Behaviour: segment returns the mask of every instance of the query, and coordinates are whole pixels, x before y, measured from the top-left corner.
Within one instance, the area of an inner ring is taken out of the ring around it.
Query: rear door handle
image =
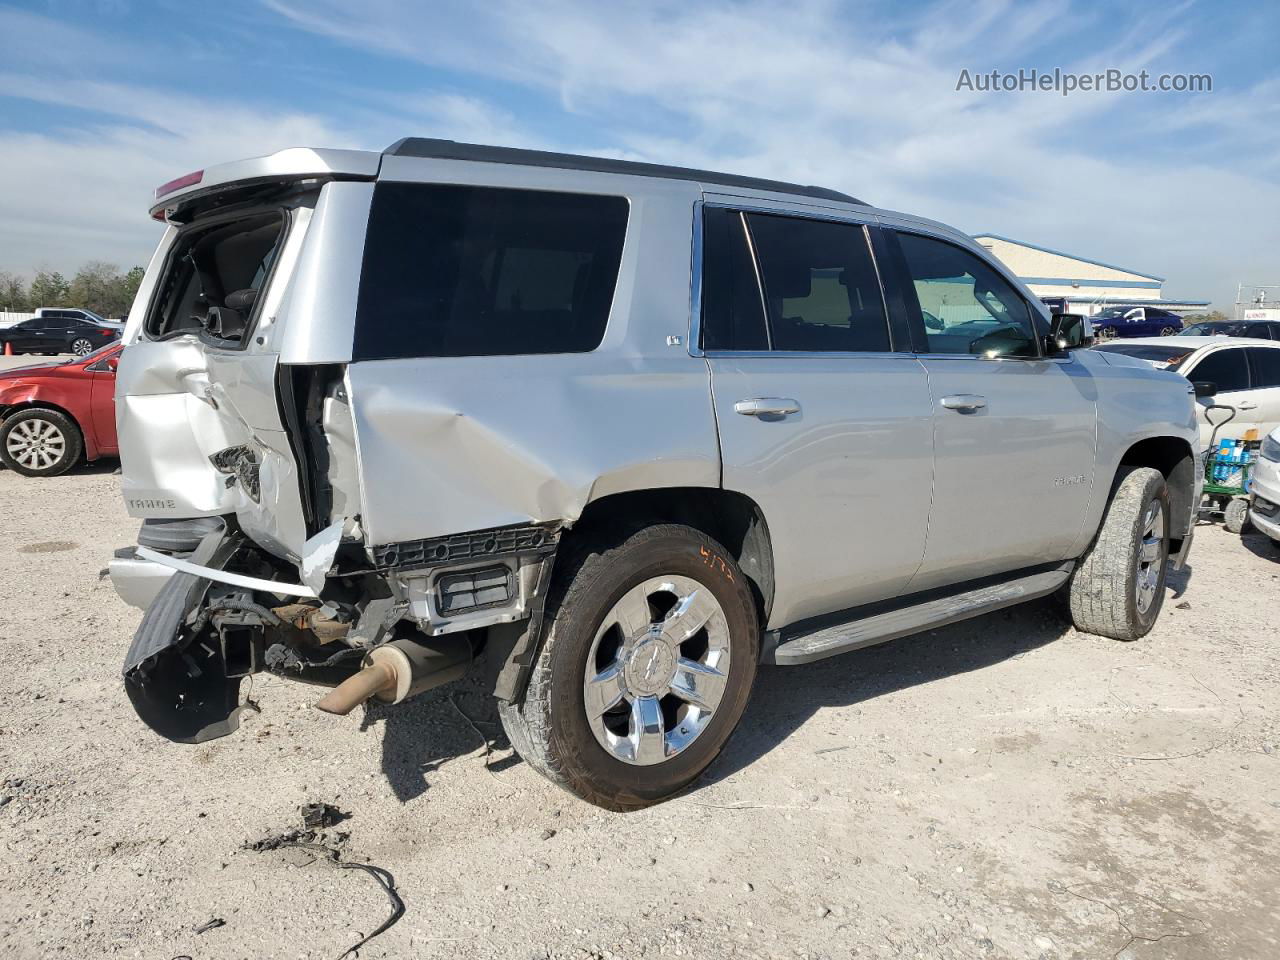
[[[1252,410],[1257,408],[1258,404],[1252,401],[1245,400],[1236,404],[1237,409],[1244,410]]]
[[[986,397],[978,395],[966,395],[962,394],[942,397],[940,403],[944,408],[964,412],[985,408],[987,404]]]
[[[734,409],[737,414],[756,417],[783,416],[798,413],[801,405],[796,400],[788,398],[754,398],[741,400],[734,404]]]

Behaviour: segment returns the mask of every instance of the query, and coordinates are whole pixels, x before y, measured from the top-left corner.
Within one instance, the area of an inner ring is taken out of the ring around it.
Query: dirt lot
[[[509,753],[490,700],[471,682],[439,689],[406,707],[338,719],[310,709],[315,690],[259,678],[250,694],[261,706],[236,736],[193,748],[162,743],[136,720],[122,691],[118,667],[138,619],[99,575],[113,547],[131,542],[138,523],[123,516],[112,464],[37,483],[0,471],[0,798],[0,953],[7,957],[318,958],[332,959],[383,921],[390,907],[372,878],[289,849],[255,853],[245,844],[298,827],[300,803],[330,801],[352,816],[325,835],[350,859],[390,870],[408,912],[361,957],[1153,957],[1274,957],[1280,954],[1280,756],[1279,551],[1258,535],[1241,539],[1206,525],[1151,637],[1131,645],[1077,634],[1044,602],[808,667],[764,669],[743,726],[699,789],[679,800],[633,815],[606,814],[554,789]],[[192,929],[215,918],[226,923],[198,935]]]

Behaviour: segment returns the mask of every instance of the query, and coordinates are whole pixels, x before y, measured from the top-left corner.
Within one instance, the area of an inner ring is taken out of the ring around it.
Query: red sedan
[[[117,342],[69,362],[44,364],[0,371],[0,459],[6,467],[26,476],[45,477],[62,474],[81,461],[118,454],[113,395],[118,358],[123,347]]]

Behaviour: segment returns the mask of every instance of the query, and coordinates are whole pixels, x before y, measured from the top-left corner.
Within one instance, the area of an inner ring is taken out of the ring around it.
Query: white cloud
[[[562,0],[538,4],[501,0],[478,7],[408,5],[398,0],[368,0],[357,8],[338,0],[312,0],[303,8],[291,0],[267,0],[268,5],[300,26],[384,53],[524,85],[556,96],[569,114],[598,124],[598,140],[569,146],[836,186],[880,204],[910,209],[972,230],[987,229],[1168,275],[1167,295],[1229,300],[1240,277],[1269,275],[1278,268],[1269,252],[1280,246],[1280,222],[1252,212],[1280,209],[1273,169],[1235,164],[1231,154],[1156,149],[1168,128],[1197,126],[1225,143],[1248,142],[1250,124],[1275,111],[1274,84],[1238,95],[1220,89],[1198,101],[1139,94],[968,94],[954,92],[959,68],[1038,66],[1091,71],[1113,66],[1131,70],[1189,62],[1185,3],[1094,22],[1064,2],[937,3],[903,13],[856,4],[768,1],[595,5]]]
[[[1250,128],[1276,115],[1275,80],[1236,94],[1220,88],[1196,101],[1140,94],[956,93],[958,70],[1030,66],[1079,69],[1189,66],[1185,5],[1101,18],[1060,1],[970,3],[950,0],[902,8],[819,0],[754,0],[601,4],[564,0],[493,0],[488,4],[263,0],[281,30],[304,29],[343,44],[433,68],[419,91],[386,91],[360,76],[339,100],[297,78],[295,108],[171,93],[139,85],[59,77],[21,60],[0,76],[0,94],[103,115],[93,128],[0,133],[0,176],[23,187],[0,194],[0,267],[71,266],[90,257],[132,262],[145,256],[154,231],[144,218],[151,187],[191,168],[299,144],[379,148],[408,133],[641,158],[834,186],[881,205],[911,210],[971,230],[990,230],[1168,276],[1167,295],[1230,300],[1238,279],[1266,278],[1280,268],[1271,252],[1280,247],[1280,220],[1259,212],[1280,210],[1280,140]],[[0,30],[24,30],[73,49],[92,48],[95,37],[43,18],[0,11]],[[474,92],[504,87],[520,95],[519,109],[510,98]],[[448,90],[439,86],[441,69],[455,77]],[[1205,149],[1206,137],[1225,149]]]

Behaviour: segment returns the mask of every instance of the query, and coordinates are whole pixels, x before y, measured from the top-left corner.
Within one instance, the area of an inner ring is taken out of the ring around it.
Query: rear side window
[[[1252,369],[1252,388],[1273,388],[1280,387],[1280,348],[1265,348],[1260,347],[1245,349]]]
[[[746,215],[759,262],[773,350],[815,352],[889,352],[891,346],[882,296],[864,227],[858,225],[763,214]]]
[[[762,300],[756,277],[744,216],[741,212],[722,208],[705,208],[704,215],[702,314],[701,347],[706,350],[765,351],[769,346]]]
[[[573,353],[593,351],[602,341],[616,285],[629,210],[626,198],[468,186],[386,183],[376,186],[366,239],[358,302],[353,357],[358,360],[421,357]]]
[[[1249,373],[1244,349],[1236,348],[1220,349],[1209,354],[1191,369],[1183,374],[1191,380],[1216,383],[1218,393],[1249,389]]]

